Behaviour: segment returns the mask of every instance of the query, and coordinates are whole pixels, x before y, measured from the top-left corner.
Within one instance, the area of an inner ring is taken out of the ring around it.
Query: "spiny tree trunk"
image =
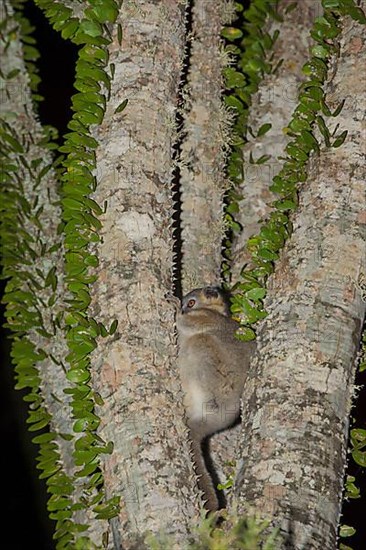
[[[188,77],[187,82],[182,91],[183,103],[183,127],[181,133],[181,151],[179,160],[180,176],[182,243],[182,285],[184,294],[195,288],[209,284],[217,284],[221,278],[221,243],[225,233],[223,213],[223,200],[228,184],[224,171],[228,134],[229,114],[224,109],[221,97],[223,89],[223,69],[228,60],[224,57],[223,42],[220,38],[221,29],[231,18],[233,11],[233,3],[224,1],[212,2],[205,0],[197,0],[192,7],[192,27],[187,48]]]
[[[94,135],[101,144],[98,168],[99,185],[94,196],[98,203],[108,202],[107,212],[103,218],[103,245],[98,252],[101,263],[94,295],[95,313],[119,319],[118,337],[95,359],[102,376],[94,377],[94,387],[105,399],[100,414],[104,420],[100,432],[102,439],[115,441],[113,455],[105,461],[106,482],[111,494],[124,494],[124,505],[118,522],[113,521],[115,537],[123,546],[149,529],[155,532],[160,529],[177,534],[187,529],[186,519],[197,515],[197,502],[186,511],[180,501],[171,506],[171,497],[160,495],[160,505],[152,500],[158,478],[169,478],[169,490],[177,491],[181,499],[182,479],[187,486],[183,494],[193,497],[197,492],[180,401],[179,376],[172,365],[167,369],[167,356],[175,356],[175,348],[161,347],[168,330],[172,335],[173,319],[163,295],[170,287],[172,257],[166,244],[171,242],[171,229],[165,221],[174,211],[169,191],[174,167],[169,146],[161,148],[161,143],[173,144],[177,139],[174,129],[174,115],[183,60],[183,22],[167,3],[165,7],[122,10],[123,41],[121,51],[112,45],[112,60],[117,67],[110,108],[102,125]],[[224,151],[223,116],[220,95],[222,84],[222,53],[218,34],[225,20],[224,3],[214,7],[204,2],[194,6],[192,48],[189,64],[191,68],[188,84],[191,109],[185,120],[181,156],[179,160],[181,179],[183,244],[183,284],[199,285],[219,281],[223,230],[222,212]],[[180,453],[174,459],[175,475],[170,471],[167,477],[159,462],[148,461],[141,476],[140,447],[132,442],[152,446],[146,461],[157,452],[154,445],[160,445],[172,412],[178,432],[170,430],[172,447]],[[169,401],[164,405],[157,387],[149,391],[154,379],[151,372],[156,363],[156,382],[160,388],[162,378],[167,389],[172,388]],[[151,26],[149,35],[145,29],[144,41],[129,29],[147,20]],[[113,113],[115,106],[125,99],[130,100],[118,124]],[[132,378],[131,373],[139,365],[149,365],[148,381],[141,378],[143,370]],[[126,75],[138,75],[144,66],[144,88],[130,76],[126,84]],[[152,48],[152,35],[161,31],[165,40]],[[134,404],[120,410],[118,404],[126,401],[129,395],[134,397]],[[155,105],[148,91],[152,88],[161,90]],[[170,33],[169,16],[177,22],[173,29],[180,42]],[[144,395],[148,390],[150,405],[137,397],[141,389]],[[149,59],[153,55],[154,71],[149,75]],[[122,434],[115,437],[115,417]],[[169,508],[162,525],[161,508]],[[111,141],[118,143],[118,149],[108,146]],[[134,194],[135,181],[141,181]],[[165,188],[159,188],[159,182],[165,182]],[[185,87],[181,93],[187,101]],[[132,279],[125,275],[134,272]],[[192,157],[188,163],[189,149]],[[165,226],[162,232],[159,223]]]
[[[366,178],[363,123],[366,106],[366,80],[359,70],[366,63],[366,51],[362,25],[348,19],[344,23],[339,59],[334,59],[334,76],[328,81],[326,102],[333,111],[345,98],[345,105],[336,122],[349,131],[346,141],[340,149],[321,150],[320,156],[312,159],[310,175],[300,194],[300,209],[294,220],[294,232],[276,267],[266,305],[269,315],[259,329],[258,350],[253,369],[245,389],[240,467],[236,492],[244,509],[272,517],[274,522],[280,525],[287,545],[293,549],[312,548],[334,549],[341,504],[348,432],[348,419],[353,396],[356,361],[365,309],[357,283],[360,273],[365,273],[365,186]]]
[[[281,161],[279,157],[284,156],[284,149],[288,142],[285,126],[296,106],[299,86],[304,79],[301,69],[308,57],[310,45],[315,45],[310,33],[315,18],[322,14],[321,0],[304,0],[297,2],[295,8],[287,12],[292,2],[288,0],[279,2],[279,13],[284,21],[269,19],[265,30],[273,37],[278,33],[278,37],[273,46],[267,53],[266,58],[270,60],[273,67],[279,66],[274,72],[264,76],[259,89],[253,96],[248,121],[248,125],[255,136],[248,134],[249,141],[243,149],[244,161],[244,181],[240,188],[243,198],[240,204],[240,210],[234,218],[242,225],[242,230],[235,238],[232,250],[232,282],[238,282],[240,271],[245,264],[251,263],[251,258],[246,246],[249,237],[257,233],[260,227],[260,221],[266,218],[270,210],[269,205],[277,198],[269,189],[272,179],[281,169]],[[263,124],[271,124],[270,130],[261,136],[255,137]],[[269,156],[265,163],[256,164],[262,156]]]
[[[251,108],[249,112],[248,124],[255,136],[262,125],[270,123],[272,128],[264,135],[256,138],[247,133],[249,140],[243,149],[244,165],[244,180],[238,189],[241,194],[240,209],[234,218],[242,225],[242,231],[235,236],[232,249],[231,271],[232,283],[240,281],[240,272],[244,265],[253,263],[246,245],[249,237],[257,233],[260,227],[260,220],[265,219],[271,209],[270,205],[276,198],[269,188],[272,179],[280,169],[281,163],[279,157],[284,155],[284,148],[288,141],[284,132],[284,128],[296,106],[298,88],[304,77],[300,69],[308,58],[309,46],[314,43],[310,36],[310,30],[316,17],[321,13],[320,1],[304,0],[296,4],[295,8],[288,12],[286,10],[291,2],[285,1],[279,2],[279,13],[284,21],[268,19],[264,30],[273,38],[278,31],[278,37],[266,55],[267,59],[271,58],[272,67],[279,65],[276,71],[264,76],[258,91],[253,95]],[[211,450],[220,480],[224,482],[232,473],[233,450],[238,446],[239,426],[230,429],[211,437]],[[269,159],[263,165],[250,162],[251,155],[255,161],[263,155],[268,155]]]
[[[111,60],[116,67],[111,99],[104,121],[94,134],[100,145],[98,152],[98,186],[93,198],[101,205],[107,200],[107,211],[102,217],[102,244],[98,251],[99,262],[98,279],[93,288],[93,315],[109,324],[111,319],[117,319],[119,324],[115,337],[95,352],[93,386],[105,401],[98,411],[102,421],[99,432],[104,439],[114,441],[114,451],[103,463],[108,493],[122,495],[120,515],[113,522],[114,548],[141,548],[147,531],[173,533],[181,542],[188,532],[188,520],[198,513],[197,490],[184,420],[178,373],[174,363],[176,352],[173,311],[164,296],[172,287],[173,248],[171,215],[173,211],[171,184],[173,173],[172,146],[176,140],[175,113],[185,44],[184,3],[166,0],[161,3],[147,2],[140,6],[128,5],[120,10],[123,38],[119,48],[116,35],[111,48]],[[129,103],[121,115],[114,114],[115,107],[127,98]]]

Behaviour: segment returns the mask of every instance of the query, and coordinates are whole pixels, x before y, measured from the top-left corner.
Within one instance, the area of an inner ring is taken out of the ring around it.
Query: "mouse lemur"
[[[183,297],[181,305],[178,299],[173,299],[177,309],[176,320],[179,349],[178,361],[188,425],[192,444],[193,457],[199,485],[204,494],[206,508],[210,511],[218,510],[219,502],[215,488],[206,466],[202,451],[202,442],[207,437],[230,426],[238,419],[240,412],[240,400],[249,366],[250,359],[255,347],[256,343],[239,341],[235,336],[235,332],[239,325],[230,316],[229,302],[226,295],[219,287],[209,286],[193,290]]]

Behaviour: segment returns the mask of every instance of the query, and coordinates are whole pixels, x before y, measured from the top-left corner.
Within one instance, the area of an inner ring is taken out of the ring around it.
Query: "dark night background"
[[[39,471],[35,468],[37,449],[31,442],[32,435],[24,428],[28,410],[22,399],[23,393],[14,389],[13,369],[10,362],[10,345],[5,329],[1,334],[0,403],[0,424],[2,436],[1,470],[3,474],[3,486],[5,498],[5,512],[2,516],[2,548],[9,550],[21,550],[34,547],[40,550],[54,550],[55,546],[52,539],[53,523],[48,518],[46,510],[47,495],[44,482],[38,480]],[[39,117],[42,123],[56,126],[61,136],[66,130],[66,125],[71,116],[70,99],[73,89],[74,69],[77,52],[73,45],[65,41],[51,28],[41,12],[31,1],[27,1],[24,14],[36,28],[33,34],[37,41],[37,46],[41,54],[38,66],[42,82],[38,91],[45,99],[39,106]],[[343,540],[344,544],[349,544],[355,550],[361,550],[366,547],[366,523],[363,516],[366,505],[366,471],[350,460],[348,474],[355,475],[357,486],[361,487],[362,499],[345,503],[343,523],[357,527],[357,535]],[[366,427],[366,413],[365,408],[366,389],[362,388],[352,415],[357,419],[357,427]],[[364,383],[366,373],[357,376],[356,385]],[[11,540],[11,547],[3,545],[5,540]],[[3,293],[4,281],[1,281],[0,293]],[[1,305],[2,322],[4,309]]]

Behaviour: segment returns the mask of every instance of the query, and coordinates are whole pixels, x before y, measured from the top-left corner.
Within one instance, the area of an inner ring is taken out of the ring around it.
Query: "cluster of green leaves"
[[[36,63],[40,56],[38,49],[35,47],[36,41],[31,35],[34,30],[34,28],[24,16],[22,10],[26,1],[27,0],[11,0],[11,4],[14,10],[14,20],[20,25],[23,49],[23,56],[29,78],[29,84],[35,101],[40,101],[44,98],[38,94],[38,86],[40,82],[40,78],[38,74],[38,69]],[[11,78],[13,78],[18,74],[19,70],[15,69],[11,74]],[[10,78],[8,74],[7,79]]]
[[[220,527],[215,526],[215,519],[211,517],[203,519],[198,527],[196,535],[196,540],[189,546],[189,550],[230,550],[234,549],[247,550],[274,550],[279,547],[279,530],[271,528],[269,521],[265,521],[252,517],[241,517],[235,514],[231,514],[223,513],[224,521]]]
[[[361,428],[353,428],[350,432],[350,437],[348,449],[354,461],[360,466],[366,468],[366,430]],[[345,485],[345,499],[357,499],[361,498],[361,493],[359,488],[355,483],[357,479],[353,476],[347,475]],[[366,370],[366,331],[364,331],[362,338],[362,347],[359,371],[362,372]],[[353,536],[356,532],[355,528],[345,524],[341,524],[339,530],[339,534],[341,538],[345,538]],[[364,300],[365,284],[363,274],[358,282],[358,286]],[[353,550],[350,546],[341,543],[338,550]]]
[[[341,16],[349,15],[359,22],[366,22],[365,14],[355,5],[353,0],[323,0],[324,15],[316,18],[311,34],[316,43],[311,49],[311,57],[302,70],[308,78],[301,86],[298,98],[299,102],[287,127],[287,133],[292,138],[286,147],[283,167],[273,179],[270,189],[280,197],[273,204],[274,209],[261,227],[260,232],[249,239],[247,246],[255,267],[251,269],[243,269],[240,282],[234,288],[240,291],[233,297],[232,312],[241,323],[239,335],[243,340],[249,340],[255,337],[254,331],[250,326],[267,315],[262,303],[266,293],[266,283],[268,276],[274,271],[274,262],[278,259],[280,251],[292,231],[290,216],[297,206],[297,186],[307,179],[307,162],[311,154],[320,152],[320,144],[314,134],[315,127],[319,129],[326,147],[340,147],[348,135],[346,131],[338,132],[338,127],[332,134],[327,126],[325,118],[338,116],[344,104],[340,104],[332,113],[325,101],[323,87],[326,81],[330,59],[338,50],[338,37],[341,31]]]
[[[205,512],[203,512],[200,523],[192,534],[192,539],[186,546],[187,550],[275,550],[279,548],[280,542],[279,530],[271,528],[269,521],[264,521],[255,517],[243,517],[234,512],[228,513],[226,510],[221,512],[221,521],[220,526],[217,526],[217,515],[212,515],[205,517]],[[165,534],[155,535],[150,534],[146,540],[149,549],[154,550],[165,550],[168,548],[176,547],[176,543],[171,536]]]
[[[49,341],[54,338],[60,327],[60,318],[56,315],[51,314],[51,324],[45,325],[44,316],[48,316],[57,300],[57,279],[54,268],[48,266],[56,263],[61,243],[49,243],[49,236],[43,231],[40,219],[43,207],[38,205],[37,193],[51,166],[45,165],[42,159],[35,159],[28,163],[27,156],[29,145],[24,137],[19,137],[13,129],[3,122],[0,131],[1,161],[2,165],[0,202],[1,206],[1,227],[0,232],[2,267],[2,277],[7,280],[3,301],[6,305],[6,327],[12,331],[12,344],[11,357],[15,365],[16,389],[29,390],[24,398],[29,407],[28,422],[30,432],[49,430],[31,439],[35,444],[39,445],[39,451],[37,468],[41,470],[40,478],[45,479],[48,491],[51,495],[48,502],[49,517],[56,521],[56,536],[61,540],[73,541],[73,534],[85,530],[86,526],[72,523],[70,519],[77,505],[73,504],[74,481],[63,471],[57,440],[58,435],[50,429],[51,414],[47,411],[40,388],[41,373],[47,361],[58,361],[32,342],[27,333],[37,333]],[[29,200],[29,190],[25,194],[24,181],[32,182],[33,200]],[[59,548],[64,548],[66,544],[61,544]],[[45,301],[45,294],[50,297]]]
[[[40,478],[45,479],[48,491],[51,495],[48,504],[51,519],[57,520],[60,529],[66,532],[70,529],[62,520],[72,514],[71,510],[73,486],[72,480],[63,472],[61,459],[55,433],[49,430],[51,415],[47,410],[40,390],[41,372],[47,361],[56,360],[32,342],[29,333],[37,333],[45,339],[53,339],[59,327],[59,317],[50,314],[51,322],[44,322],[57,300],[57,279],[54,268],[48,266],[55,264],[60,247],[60,242],[49,243],[49,237],[43,230],[41,220],[43,206],[39,204],[39,188],[46,183],[47,175],[52,167],[52,163],[48,163],[42,158],[28,158],[34,155],[34,147],[53,147],[46,137],[36,144],[31,136],[2,120],[0,128],[0,155],[1,163],[0,200],[1,223],[0,232],[2,276],[7,282],[2,302],[6,304],[6,327],[10,329],[12,338],[11,358],[15,366],[16,388],[28,391],[24,398],[29,407],[27,422],[31,432],[48,429],[48,432],[34,437],[32,441],[39,446],[37,469],[41,470]],[[18,39],[18,26],[14,28],[14,19],[7,14],[1,24],[1,37],[5,50],[9,47],[10,41]],[[7,75],[5,92],[14,94],[13,79],[17,75]],[[32,90],[36,91],[37,80],[33,80]],[[83,530],[83,526],[74,525],[74,530]],[[21,28],[28,28],[23,21]]]
[[[33,442],[40,444],[39,468],[51,494],[48,506],[50,517],[56,521],[57,548],[92,548],[89,538],[78,535],[88,527],[74,523],[72,517],[75,510],[91,507],[99,519],[107,519],[117,515],[119,498],[106,499],[99,464],[99,454],[112,452],[112,444],[103,442],[95,432],[100,421],[93,411],[98,398],[90,388],[89,354],[96,346],[96,337],[113,334],[118,324],[114,321],[108,331],[103,325],[88,317],[87,309],[90,302],[89,286],[94,280],[88,269],[97,265],[97,258],[87,250],[88,245],[99,240],[97,232],[101,225],[97,217],[103,210],[88,196],[95,187],[94,177],[96,141],[90,136],[89,126],[102,121],[114,67],[108,72],[108,46],[111,40],[108,25],[116,20],[120,5],[112,0],[91,0],[85,6],[81,20],[73,16],[72,10],[61,3],[38,0],[38,4],[45,12],[56,30],[80,46],[75,87],[80,91],[73,98],[74,115],[61,153],[65,154],[62,195],[63,221],[59,228],[60,238],[65,235],[67,282],[70,298],[66,315],[52,317],[55,331],[65,322],[69,349],[68,360],[71,366],[66,376],[74,386],[65,391],[71,394],[75,433],[82,435],[75,441],[74,461],[79,470],[76,475],[83,484],[83,498],[75,504],[75,480],[63,474],[54,432],[49,432],[36,437]],[[40,382],[39,371],[44,360],[57,360],[34,346],[25,334],[33,329],[49,340],[54,336],[44,325],[41,312],[46,308],[52,308],[56,301],[58,279],[55,267],[61,244],[49,245],[43,237],[40,218],[43,208],[38,206],[38,190],[51,167],[56,167],[60,160],[46,166],[43,159],[27,160],[28,147],[25,136],[19,137],[9,125],[5,123],[1,126],[2,164],[2,206],[3,216],[1,230],[3,265],[3,276],[8,279],[4,301],[7,305],[7,324],[14,334],[12,354],[16,367],[18,388],[31,388],[26,398],[30,405],[29,423],[32,431],[48,428],[51,417],[44,407],[39,387]],[[33,183],[34,201],[29,204],[24,192],[22,169]],[[42,256],[46,259],[47,273],[38,268],[36,278],[26,268]],[[47,135],[37,145],[41,148],[55,149]],[[41,291],[45,287],[53,290],[47,304],[42,301]],[[19,13],[16,18],[29,33],[32,29]],[[4,38],[9,42],[17,37],[15,26]],[[32,90],[36,88],[35,70],[31,69]],[[24,50],[34,41],[31,37],[26,36]],[[37,59],[33,49],[27,53],[28,59]],[[4,76],[9,80],[19,74],[19,70]],[[7,27],[7,20],[1,23],[2,37]],[[22,0],[16,0],[16,7],[22,8]],[[67,438],[72,438],[71,434],[62,434]],[[34,227],[34,237],[29,227]]]
[[[360,494],[360,490],[355,484],[356,480],[354,476],[351,476],[347,475],[345,485],[345,498],[348,499],[358,499],[362,496]]]
[[[242,198],[236,187],[243,182],[244,173],[242,148],[248,140],[248,134],[251,130],[248,126],[248,116],[253,94],[257,91],[260,83],[264,76],[271,73],[273,69],[273,56],[270,52],[278,36],[278,30],[271,36],[266,30],[266,22],[269,17],[277,20],[281,19],[277,11],[277,2],[270,0],[253,0],[246,11],[241,3],[236,1],[235,6],[238,17],[236,25],[224,27],[221,33],[226,42],[225,52],[235,61],[223,71],[225,82],[225,93],[224,102],[233,114],[234,119],[231,131],[230,153],[227,162],[227,175],[232,185],[228,192],[225,210],[225,222],[230,232],[236,233],[240,231],[240,226],[235,220],[235,215],[239,210],[238,201]],[[224,255],[226,259],[222,265],[223,276],[228,280],[230,276],[231,240],[229,237],[225,242]],[[258,138],[268,131],[272,125],[265,125],[258,131]],[[256,163],[263,163],[267,158],[260,158]]]
[[[351,450],[352,456],[355,462],[362,467],[366,467],[366,429],[355,428],[351,430],[350,434]]]
[[[355,428],[351,430],[350,435],[349,449],[353,459],[358,465],[365,468],[366,466],[366,429]],[[356,477],[347,475],[345,485],[345,499],[357,499],[361,498],[360,489],[355,485]],[[344,524],[341,524],[339,528],[339,537],[344,538],[351,537],[356,533],[356,529],[352,526]],[[341,543],[339,548],[342,550],[352,550],[352,548]]]
[[[75,443],[74,457],[75,463],[80,468],[76,475],[84,480],[84,508],[91,507],[99,519],[109,519],[118,513],[119,498],[106,499],[103,487],[103,477],[99,467],[101,453],[112,453],[112,443],[107,444],[95,433],[101,419],[95,414],[95,403],[101,403],[101,399],[90,387],[90,354],[97,346],[96,337],[112,334],[118,325],[114,321],[109,330],[88,316],[88,308],[91,301],[89,287],[97,277],[89,272],[98,265],[98,259],[89,249],[90,243],[98,243],[101,224],[98,217],[104,210],[89,196],[95,189],[96,148],[99,144],[90,134],[90,125],[102,123],[113,76],[113,66],[109,65],[108,46],[111,41],[108,25],[115,22],[121,4],[112,0],[90,0],[84,5],[82,15],[75,16],[72,9],[63,4],[49,0],[37,0],[37,4],[44,12],[55,30],[59,31],[63,38],[71,40],[80,47],[76,70],[75,88],[79,91],[72,98],[73,117],[68,126],[70,132],[65,135],[65,141],[60,150],[66,156],[63,161],[62,194],[63,221],[59,229],[64,235],[65,259],[65,282],[70,294],[67,312],[65,316],[66,335],[69,351],[66,359],[70,366],[66,376],[73,386],[65,390],[71,397],[74,422],[73,429],[79,436]]]

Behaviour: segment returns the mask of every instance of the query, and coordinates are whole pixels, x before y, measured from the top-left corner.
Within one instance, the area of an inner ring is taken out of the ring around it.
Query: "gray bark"
[[[176,140],[175,117],[178,87],[184,52],[184,4],[171,0],[158,2],[131,3],[123,4],[120,17],[123,30],[122,47],[115,41],[110,48],[111,60],[117,66],[110,103],[103,124],[96,129],[95,135],[101,144],[97,152],[98,170],[98,186],[93,198],[101,204],[107,201],[107,212],[102,218],[102,243],[98,250],[99,261],[98,280],[93,289],[93,315],[108,325],[114,318],[119,320],[118,332],[95,351],[93,385],[103,398],[105,404],[97,409],[102,421],[99,432],[105,441],[114,440],[114,452],[104,460],[103,468],[108,494],[122,495],[120,515],[113,522],[114,548],[143,548],[146,532],[163,532],[174,534],[180,542],[187,534],[189,521],[199,510],[197,491],[184,417],[178,373],[174,361],[176,355],[173,310],[163,296],[171,289],[173,265],[171,219],[172,212],[171,183],[173,175],[172,146]],[[114,110],[125,99],[130,100],[122,114],[115,114]]]
[[[195,288],[219,282],[221,275],[221,245],[225,229],[223,222],[223,197],[228,185],[224,174],[226,145],[228,138],[229,115],[224,109],[221,98],[223,83],[222,71],[227,61],[224,57],[220,32],[233,13],[232,3],[225,0],[210,3],[206,0],[198,0],[193,3],[192,16],[193,20],[189,51],[189,65],[188,82],[184,91],[185,109],[183,133],[184,137],[180,160],[182,208],[181,219],[183,245],[182,285],[184,294]]]
[[[233,244],[232,277],[233,282],[237,281],[243,265],[250,264],[250,256],[246,248],[248,238],[257,233],[260,227],[260,220],[265,218],[271,210],[270,204],[276,197],[268,189],[272,179],[280,169],[281,161],[277,158],[284,154],[287,138],[283,130],[296,106],[298,86],[304,78],[300,69],[307,59],[309,46],[312,40],[309,34],[314,18],[321,13],[320,1],[304,0],[298,3],[295,9],[286,14],[284,11],[290,1],[280,1],[279,10],[284,19],[282,23],[272,20],[268,21],[266,31],[272,35],[278,29],[280,34],[273,48],[274,57],[273,67],[283,58],[282,66],[273,74],[265,76],[257,93],[254,95],[248,121],[255,134],[264,123],[271,122],[272,128],[268,133],[247,143],[244,149],[244,181],[242,185],[243,200],[239,203],[241,211],[234,216],[244,229],[236,238]],[[224,482],[232,473],[232,463],[234,459],[234,450],[238,443],[239,430],[235,428],[213,436],[211,440],[211,452],[220,480]],[[249,164],[250,153],[255,159],[265,154],[271,157],[264,165]],[[295,39],[293,29],[296,29]]]
[[[360,273],[365,273],[366,248],[365,185],[366,179],[364,137],[366,102],[366,78],[360,71],[366,60],[366,52],[363,27],[347,18],[342,36],[340,55],[332,78],[328,83],[326,101],[333,109],[345,98],[345,105],[339,117],[327,123],[332,127],[338,123],[350,132],[342,148],[323,150],[319,158],[313,158],[309,177],[300,194],[300,208],[294,219],[294,232],[283,253],[272,278],[266,305],[269,315],[259,329],[258,352],[244,392],[243,427],[236,492],[242,507],[269,517],[280,525],[288,546],[294,549],[334,549],[341,504],[350,408],[354,394],[354,381],[357,354],[366,305],[357,284]]]

